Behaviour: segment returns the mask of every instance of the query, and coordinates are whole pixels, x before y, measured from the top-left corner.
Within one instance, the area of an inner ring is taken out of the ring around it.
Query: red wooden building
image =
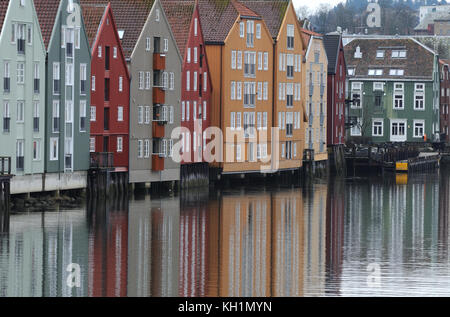
[[[328,59],[328,72],[327,89],[328,93],[327,104],[327,144],[331,147],[344,144],[345,140],[345,86],[347,71],[344,53],[344,48],[342,40],[342,35],[337,32],[324,35],[324,44]]]
[[[183,60],[182,72],[181,117],[181,126],[188,129],[189,133],[185,132],[183,135],[184,140],[182,149],[183,153],[183,158],[181,171],[182,175],[182,179],[186,179],[187,174],[195,173],[198,174],[208,170],[208,164],[204,158],[203,152],[206,147],[207,141],[203,136],[205,131],[210,125],[210,115],[212,87],[210,77],[202,29],[199,17],[198,5],[196,1],[162,0],[161,2],[163,6],[171,27]]]
[[[105,5],[85,3],[81,6],[92,53],[91,70],[91,105],[90,110],[91,130],[90,149],[91,153],[113,153],[114,166],[117,172],[128,172],[129,160],[129,109],[130,83],[127,65],[122,49],[121,42],[110,4]]]
[[[450,60],[440,60],[440,84],[441,88],[440,97],[440,119],[441,133],[445,135],[445,141],[448,142],[450,141],[449,131],[450,123],[449,116],[450,94]]]

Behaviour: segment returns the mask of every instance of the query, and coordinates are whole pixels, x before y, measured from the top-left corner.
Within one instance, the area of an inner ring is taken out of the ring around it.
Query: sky
[[[319,5],[323,3],[328,4],[332,7],[334,7],[336,5],[341,2],[344,2],[344,0],[293,0],[294,6],[296,9],[302,6],[306,6],[310,8],[311,11],[315,11],[319,6]]]

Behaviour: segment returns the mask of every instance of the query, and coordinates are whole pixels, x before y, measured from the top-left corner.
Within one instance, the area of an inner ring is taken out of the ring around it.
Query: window
[[[72,86],[73,84],[73,64],[66,64],[66,86]]]
[[[240,37],[243,38],[244,38],[245,34],[245,26],[244,22],[240,22]]]
[[[87,72],[87,65],[85,64],[80,64],[80,92],[83,96],[84,95],[86,94],[86,90]]]
[[[372,136],[383,136],[383,120],[381,119],[373,119],[372,128]]]
[[[102,56],[102,46],[98,46],[98,58],[101,58]]]
[[[40,128],[39,120],[40,116],[40,106],[39,101],[34,101],[33,104],[33,131],[35,132],[39,132]]]
[[[150,108],[149,106],[145,106],[145,124],[150,124]],[[163,117],[166,118],[166,116]]]
[[[95,122],[96,120],[96,106],[91,106],[90,109],[90,120],[91,122]]]
[[[118,153],[122,153],[123,151],[123,137],[117,137],[117,151]]]
[[[361,136],[361,121],[362,121],[360,117],[357,117],[356,123],[357,124],[353,126],[350,131],[351,136]]]
[[[246,44],[247,42],[247,47],[253,47],[254,43],[254,21],[247,21],[247,39]]]
[[[262,70],[263,68],[263,54],[262,52],[258,52],[258,70]]]
[[[268,82],[264,82],[264,86],[263,88],[264,92],[263,93],[263,97],[264,101],[267,101],[268,99]]]
[[[293,107],[294,95],[294,84],[292,83],[287,83],[286,86],[286,106],[289,107]]]
[[[186,121],[189,121],[190,119],[190,103],[188,100],[186,103]]]
[[[378,82],[374,82],[373,85],[373,90],[376,91],[384,91],[384,83]]]
[[[91,81],[91,90],[94,91],[96,90],[96,77],[94,76],[92,76]]]
[[[3,78],[4,86],[4,91],[5,93],[9,93],[10,91],[10,82],[11,84],[10,77],[10,62],[6,61],[4,63],[4,74]]]
[[[231,67],[232,69],[236,69],[236,51],[232,51],[231,54]]]
[[[114,46],[113,51],[113,58],[116,59],[117,57],[117,48],[118,47]]]
[[[151,49],[151,39],[152,38],[148,37],[146,39],[146,51],[150,51]]]
[[[191,61],[191,48],[187,48],[187,58],[186,56],[187,60],[187,63],[190,63]]]
[[[17,84],[24,84],[25,72],[25,64],[20,62],[21,63],[17,63]]]
[[[264,59],[263,66],[265,67],[263,67],[266,72],[268,69],[268,52],[264,52]]]
[[[186,90],[189,91],[190,91],[190,71],[187,71],[186,74]]]
[[[362,83],[360,82],[353,82],[352,85],[351,99],[353,100],[357,100],[360,102],[352,102],[351,107],[352,108],[361,108],[362,106]]]
[[[146,90],[150,90],[151,88],[151,74],[150,72],[146,72],[145,84],[145,88]],[[120,80],[122,77],[119,78],[119,79]]]
[[[59,142],[58,138],[50,138],[50,160],[53,161],[57,161],[58,159],[58,148]],[[94,144],[94,152],[95,150],[95,143]],[[93,140],[95,141],[95,139]]]
[[[256,52],[245,52],[244,55],[244,75],[248,77],[253,77],[255,76],[256,62]]]
[[[169,48],[169,43],[168,39],[164,39],[164,52],[168,52]]]
[[[143,142],[142,140],[138,140],[138,158],[143,158]]]
[[[425,110],[425,91],[424,84],[417,84],[416,82],[415,86],[414,99],[414,110]]]
[[[123,78],[121,75],[119,78],[119,86],[118,84],[119,88],[119,92],[122,92],[123,90]]]
[[[404,50],[393,50],[392,53],[391,57],[394,58],[406,58],[406,51]]]
[[[294,25],[288,24],[287,27],[287,49],[294,49]]]
[[[389,75],[392,76],[403,76],[404,74],[404,70],[402,69],[390,69]]]
[[[242,82],[237,82],[237,94],[236,99],[238,100],[242,100]]]
[[[203,120],[207,120],[207,102],[205,101],[203,101]]]
[[[241,112],[237,112],[236,115],[236,130],[241,130],[242,126],[242,114]]]
[[[423,138],[424,134],[425,125],[425,121],[423,120],[414,120],[414,138]]]
[[[348,75],[350,76],[354,76],[355,74],[355,68],[348,68]]]
[[[230,115],[230,128],[231,130],[235,130],[236,125],[234,124],[236,124],[235,119],[236,121],[236,114],[235,112],[231,112]]]
[[[10,132],[10,106],[9,101],[4,101],[4,105],[3,120],[3,132],[8,133]]]
[[[16,168],[17,170],[22,171],[24,170],[24,140],[17,140],[16,145]]]
[[[253,138],[255,135],[255,112],[244,112],[244,124],[243,122],[244,128],[244,134],[245,138]]]
[[[87,113],[87,105],[86,100],[80,100],[80,107],[79,111],[80,117],[80,132],[86,132],[87,118],[86,119]]]
[[[292,54],[287,54],[286,58],[287,74],[287,78],[293,78],[294,76],[294,55]]]
[[[261,24],[259,23],[257,24],[256,25],[256,37],[257,39],[261,39]]]
[[[169,75],[170,79],[169,84],[169,88],[170,90],[174,90],[175,87],[173,86],[175,85],[174,74],[172,71]]]
[[[254,107],[255,105],[256,85],[256,83],[254,82],[245,82],[244,85],[244,107]]]
[[[198,34],[198,20],[196,17],[194,20],[194,35],[197,36]]]
[[[376,55],[376,57],[377,59],[384,58],[384,55],[385,51],[383,50],[377,50]]]
[[[404,84],[402,83],[394,83],[394,109],[398,110],[403,109],[404,109]]]
[[[159,23],[160,19],[160,10],[158,9],[156,9],[156,13],[155,17],[156,21],[158,21]]]
[[[18,24],[16,25],[17,29],[17,50],[18,54],[25,54],[25,41],[26,33],[25,35],[26,25],[24,24]]]
[[[368,75],[371,76],[379,76],[383,75],[383,70],[381,69],[369,69],[368,71]]]
[[[392,119],[391,122],[391,141],[398,142],[406,141],[406,120],[401,119],[397,119],[397,120]]]
[[[204,85],[203,83],[203,88],[206,93],[207,90],[207,85],[208,81],[207,78],[208,80],[207,74],[205,71],[203,74]]]
[[[194,56],[194,63],[198,63],[198,48],[196,47],[193,48]]]
[[[198,73],[196,72],[194,72],[193,83],[193,87],[194,91],[197,91],[197,85],[198,77]]]
[[[18,101],[17,103],[16,122],[19,123],[23,123],[24,121],[24,101]]]
[[[236,83],[233,81],[232,81],[230,86],[231,88],[231,95],[230,99],[233,100],[237,99],[236,98]]]
[[[139,71],[139,89],[142,90],[144,89],[144,73],[143,71]]]
[[[33,160],[35,161],[39,161],[40,159],[40,141],[38,140],[33,140]]]
[[[144,120],[143,116],[144,116],[143,112],[144,110],[143,106],[138,106],[138,124],[143,124]]]

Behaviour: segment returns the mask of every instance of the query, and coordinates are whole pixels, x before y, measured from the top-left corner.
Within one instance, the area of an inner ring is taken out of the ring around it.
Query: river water
[[[0,296],[309,296],[413,296],[450,295],[449,235],[450,171],[441,170],[439,174],[417,175],[411,177],[388,175],[382,178],[334,179],[300,187],[249,185],[235,186],[231,189],[184,192],[175,197],[151,197],[137,194],[127,199],[119,198],[102,201],[91,201],[75,209],[33,213],[14,213],[10,215],[8,228],[0,236]]]

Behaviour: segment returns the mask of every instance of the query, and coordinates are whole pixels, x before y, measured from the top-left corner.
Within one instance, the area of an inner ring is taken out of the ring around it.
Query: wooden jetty
[[[404,160],[396,162],[396,172],[405,173],[418,172],[422,172],[431,171],[439,168],[440,164],[441,156],[439,153],[435,153],[431,152],[432,153],[420,153],[417,157],[408,159],[409,160]]]

